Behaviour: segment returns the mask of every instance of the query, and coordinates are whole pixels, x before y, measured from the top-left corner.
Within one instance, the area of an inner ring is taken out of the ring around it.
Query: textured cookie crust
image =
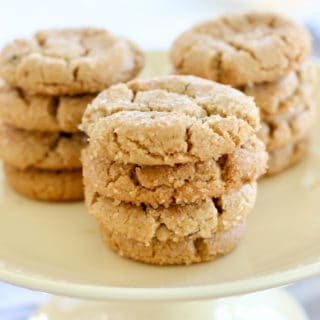
[[[294,96],[291,102],[292,107],[287,113],[282,115],[264,116],[262,120],[262,126],[258,133],[258,137],[266,144],[266,149],[269,151],[286,146],[286,145],[295,143],[307,135],[312,128],[315,122],[315,107],[312,102],[309,101],[303,97]]]
[[[81,150],[85,144],[84,138],[82,133],[69,134],[57,133],[51,133],[32,131],[27,131],[0,124],[0,158],[6,162],[20,169],[34,168],[51,170],[70,169],[82,168],[80,158],[81,154]]]
[[[0,55],[0,74],[10,85],[20,87],[29,92],[35,94],[62,95],[69,95],[98,92],[115,83],[129,80],[135,77],[143,66],[144,60],[142,52],[130,41],[115,37],[106,31],[99,29],[63,29],[59,30],[47,30],[37,32],[31,40],[24,39],[16,40],[6,46]]]
[[[255,204],[257,188],[256,183],[243,185],[238,191],[230,191],[217,198],[207,198],[201,202],[183,206],[179,205],[174,205],[167,208],[161,206],[156,209],[152,207],[144,205],[137,206],[124,203],[115,203],[110,199],[100,196],[91,186],[85,185],[85,198],[87,206],[91,215],[95,217],[98,223],[106,228],[111,232],[117,232],[126,238],[138,241],[148,245],[155,239],[162,242],[172,241],[174,242],[190,240],[195,240],[199,238],[211,238],[214,233],[228,230],[235,226],[244,222]]]
[[[35,131],[58,132],[74,133],[79,131],[78,127],[81,122],[82,117],[86,107],[93,99],[95,95],[87,95],[71,97],[65,96],[57,97],[42,95],[29,95],[20,90],[12,88],[7,85],[0,86],[0,119],[6,124],[18,128]]]
[[[83,187],[81,170],[50,171],[33,169],[22,170],[8,164],[4,164],[4,170],[7,181],[15,191],[33,199],[48,201],[74,201],[83,199]]]
[[[283,147],[274,150],[269,153],[268,170],[266,175],[273,175],[277,174],[294,165],[304,158],[308,150],[309,142],[309,138],[304,138],[295,143],[286,145]]]
[[[142,166],[131,164],[124,164],[110,161],[104,158],[94,158],[91,146],[86,147],[82,152],[84,183],[91,185],[102,195],[115,200],[136,204],[142,203],[156,207],[160,205],[167,206],[174,204],[190,204],[209,197],[219,197],[224,193],[230,190],[239,189],[242,185],[256,180],[265,173],[268,156],[263,143],[254,136],[247,143],[230,154],[223,156],[216,161],[212,159],[205,162],[188,163],[172,166]]]
[[[116,85],[101,93],[88,107],[83,117],[82,128],[90,137],[90,142],[98,155],[102,156],[114,161],[144,165],[157,165],[182,163],[218,159],[221,155],[232,152],[246,142],[255,132],[259,127],[259,112],[251,98],[232,88],[203,79],[191,76],[164,76],[148,80],[135,80],[125,84]]]
[[[235,248],[239,243],[245,231],[245,222],[244,222],[226,231],[217,232],[209,238],[200,238],[195,240],[189,239],[176,242],[172,241],[162,242],[154,238],[149,245],[130,239],[125,238],[123,235],[116,232],[111,232],[104,226],[100,227],[102,238],[107,245],[121,256],[141,262],[158,265],[171,265],[199,263],[213,260],[227,254]]]
[[[180,74],[192,74],[231,85],[237,87],[249,84],[276,80],[285,74],[297,68],[309,55],[311,47],[311,36],[305,29],[289,19],[275,14],[250,12],[243,14],[232,14],[220,17],[216,19],[198,24],[178,37],[171,49],[171,60],[176,72]]]
[[[278,80],[273,82],[269,82],[253,85],[246,86],[243,88],[243,92],[248,95],[254,97],[256,103],[259,108],[262,117],[271,115],[278,116],[284,116],[289,113],[293,113],[297,107],[296,101],[310,98],[312,89],[314,85],[316,77],[315,72],[315,66],[311,63],[306,63],[296,71],[291,72]]]

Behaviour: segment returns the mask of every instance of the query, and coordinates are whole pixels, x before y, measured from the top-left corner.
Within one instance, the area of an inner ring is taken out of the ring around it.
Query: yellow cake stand
[[[35,320],[82,320],[159,319],[264,320],[307,320],[305,314],[289,295],[279,289],[255,292],[285,285],[320,273],[320,128],[316,128],[309,154],[301,163],[280,175],[260,181],[257,204],[249,219],[246,233],[239,247],[230,254],[214,262],[188,266],[158,267],[143,264],[121,258],[106,247],[101,241],[98,228],[82,203],[56,204],[32,201],[13,192],[8,186],[0,172],[0,279],[19,286],[75,298],[56,298],[38,310],[30,319]],[[165,73],[169,68],[163,54],[153,54],[145,75]]]

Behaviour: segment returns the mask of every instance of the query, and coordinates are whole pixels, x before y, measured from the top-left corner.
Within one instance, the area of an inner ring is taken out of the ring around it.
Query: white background
[[[197,21],[210,18],[216,15],[226,12],[253,9],[279,11],[295,17],[300,20],[309,20],[313,15],[315,22],[319,20],[320,0],[293,0],[289,1],[283,0],[230,0],[226,1],[220,0],[137,0],[133,1],[127,0],[79,0],[75,1],[61,0],[50,1],[28,0],[24,1],[12,0],[0,0],[0,44],[14,37],[28,36],[35,30],[41,28],[79,26],[91,26],[104,27],[115,33],[124,35],[134,40],[144,49],[163,49],[169,47],[173,39],[181,32]]]

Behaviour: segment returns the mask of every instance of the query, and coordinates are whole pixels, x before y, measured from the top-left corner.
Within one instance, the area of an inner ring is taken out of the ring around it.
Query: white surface
[[[270,290],[266,292],[237,297],[222,299],[213,301],[168,303],[164,304],[158,303],[111,303],[80,301],[80,300],[56,298],[47,304],[41,307],[29,320],[101,320],[166,320],[174,320],[178,319],[189,320],[269,320],[307,320],[305,313],[292,297],[282,290]]]

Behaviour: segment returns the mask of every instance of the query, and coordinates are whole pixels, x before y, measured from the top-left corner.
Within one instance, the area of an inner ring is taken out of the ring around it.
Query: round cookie
[[[269,153],[268,169],[266,175],[270,176],[279,173],[292,166],[299,162],[306,154],[308,150],[309,142],[309,138],[303,138],[303,139],[291,144],[286,145],[280,148],[275,149]]]
[[[250,12],[242,14],[231,14],[198,24],[178,37],[171,49],[171,59],[175,72],[179,74],[193,74],[205,78],[224,83],[237,87],[249,84],[276,80],[285,74],[297,68],[307,57],[311,50],[311,37],[307,30],[287,18],[271,13],[264,13]]]
[[[172,241],[177,242],[185,240],[194,240],[200,238],[211,238],[214,233],[226,231],[239,224],[243,223],[255,204],[257,189],[256,182],[242,186],[239,190],[234,191],[230,191],[217,198],[208,198],[197,203],[189,204],[184,206],[178,205],[173,205],[166,208],[162,206],[155,208],[143,204],[139,206],[123,203],[114,203],[111,199],[103,197],[90,186],[86,185],[85,192],[85,200],[90,213],[97,220],[98,224],[103,226],[112,233],[116,232],[126,238],[138,241],[148,245],[155,239],[162,242]]]
[[[222,155],[233,151],[250,139],[259,127],[259,113],[252,99],[232,88],[203,79],[191,76],[177,76],[171,75],[145,80],[135,80],[128,83],[114,86],[101,93],[88,107],[83,117],[82,128],[90,137],[90,143],[97,154],[114,161],[144,165],[170,165],[174,164],[217,159]]]
[[[98,92],[115,83],[127,81],[135,77],[143,67],[144,61],[142,52],[131,42],[125,39],[119,38],[102,29],[94,29],[85,28],[81,29],[65,29],[38,31],[31,40],[23,39],[15,40],[4,48],[0,55],[0,75],[12,86],[19,87],[32,94],[63,95],[69,95]]]
[[[292,113],[288,112],[288,114],[281,115],[267,116],[263,117],[262,122],[262,126],[258,133],[258,137],[265,143],[267,151],[271,151],[278,148],[294,143],[307,135],[310,131],[315,121],[315,106],[309,101],[307,99],[295,96],[296,100],[292,104]]]
[[[81,151],[85,144],[84,138],[82,133],[69,134],[59,133],[49,133],[37,131],[27,131],[2,124],[0,126],[0,158],[4,161],[20,169],[34,168],[50,170],[73,169],[80,169],[82,166],[80,159]]]
[[[212,159],[205,162],[188,163],[172,166],[142,166],[131,164],[127,165],[101,158],[94,158],[91,145],[82,150],[83,175],[85,184],[93,185],[99,194],[115,200],[136,204],[142,203],[156,207],[163,205],[194,203],[207,197],[218,197],[230,190],[239,189],[242,185],[256,180],[265,173],[268,156],[263,143],[254,136],[244,145],[237,149],[232,153],[223,156],[216,161]]]
[[[47,201],[74,201],[83,199],[83,187],[81,170],[50,171],[33,169],[22,170],[8,164],[4,164],[4,170],[7,181],[17,192],[33,199]]]
[[[79,131],[78,127],[80,123],[84,112],[87,106],[93,99],[95,95],[86,95],[70,97],[71,96],[64,96],[58,97],[42,95],[29,95],[21,90],[10,87],[7,85],[0,86],[0,119],[6,124],[18,128],[35,131],[58,132],[74,133]]]
[[[289,73],[276,81],[250,85],[244,87],[243,92],[248,95],[254,97],[256,103],[260,111],[262,118],[274,115],[275,116],[284,116],[296,112],[296,108],[301,107],[297,100],[301,100],[302,101],[310,98],[312,89],[316,78],[314,66],[310,63],[306,63],[295,71]]]
[[[154,239],[149,245],[130,239],[125,238],[123,235],[116,232],[111,232],[103,226],[100,227],[101,234],[104,241],[110,248],[121,256],[141,262],[158,265],[168,265],[189,264],[215,260],[215,259],[227,254],[233,250],[239,243],[244,233],[246,224],[247,223],[243,222],[226,231],[217,232],[209,238],[201,238],[194,240],[190,240],[186,239],[182,241],[176,242],[170,241],[164,242]]]

